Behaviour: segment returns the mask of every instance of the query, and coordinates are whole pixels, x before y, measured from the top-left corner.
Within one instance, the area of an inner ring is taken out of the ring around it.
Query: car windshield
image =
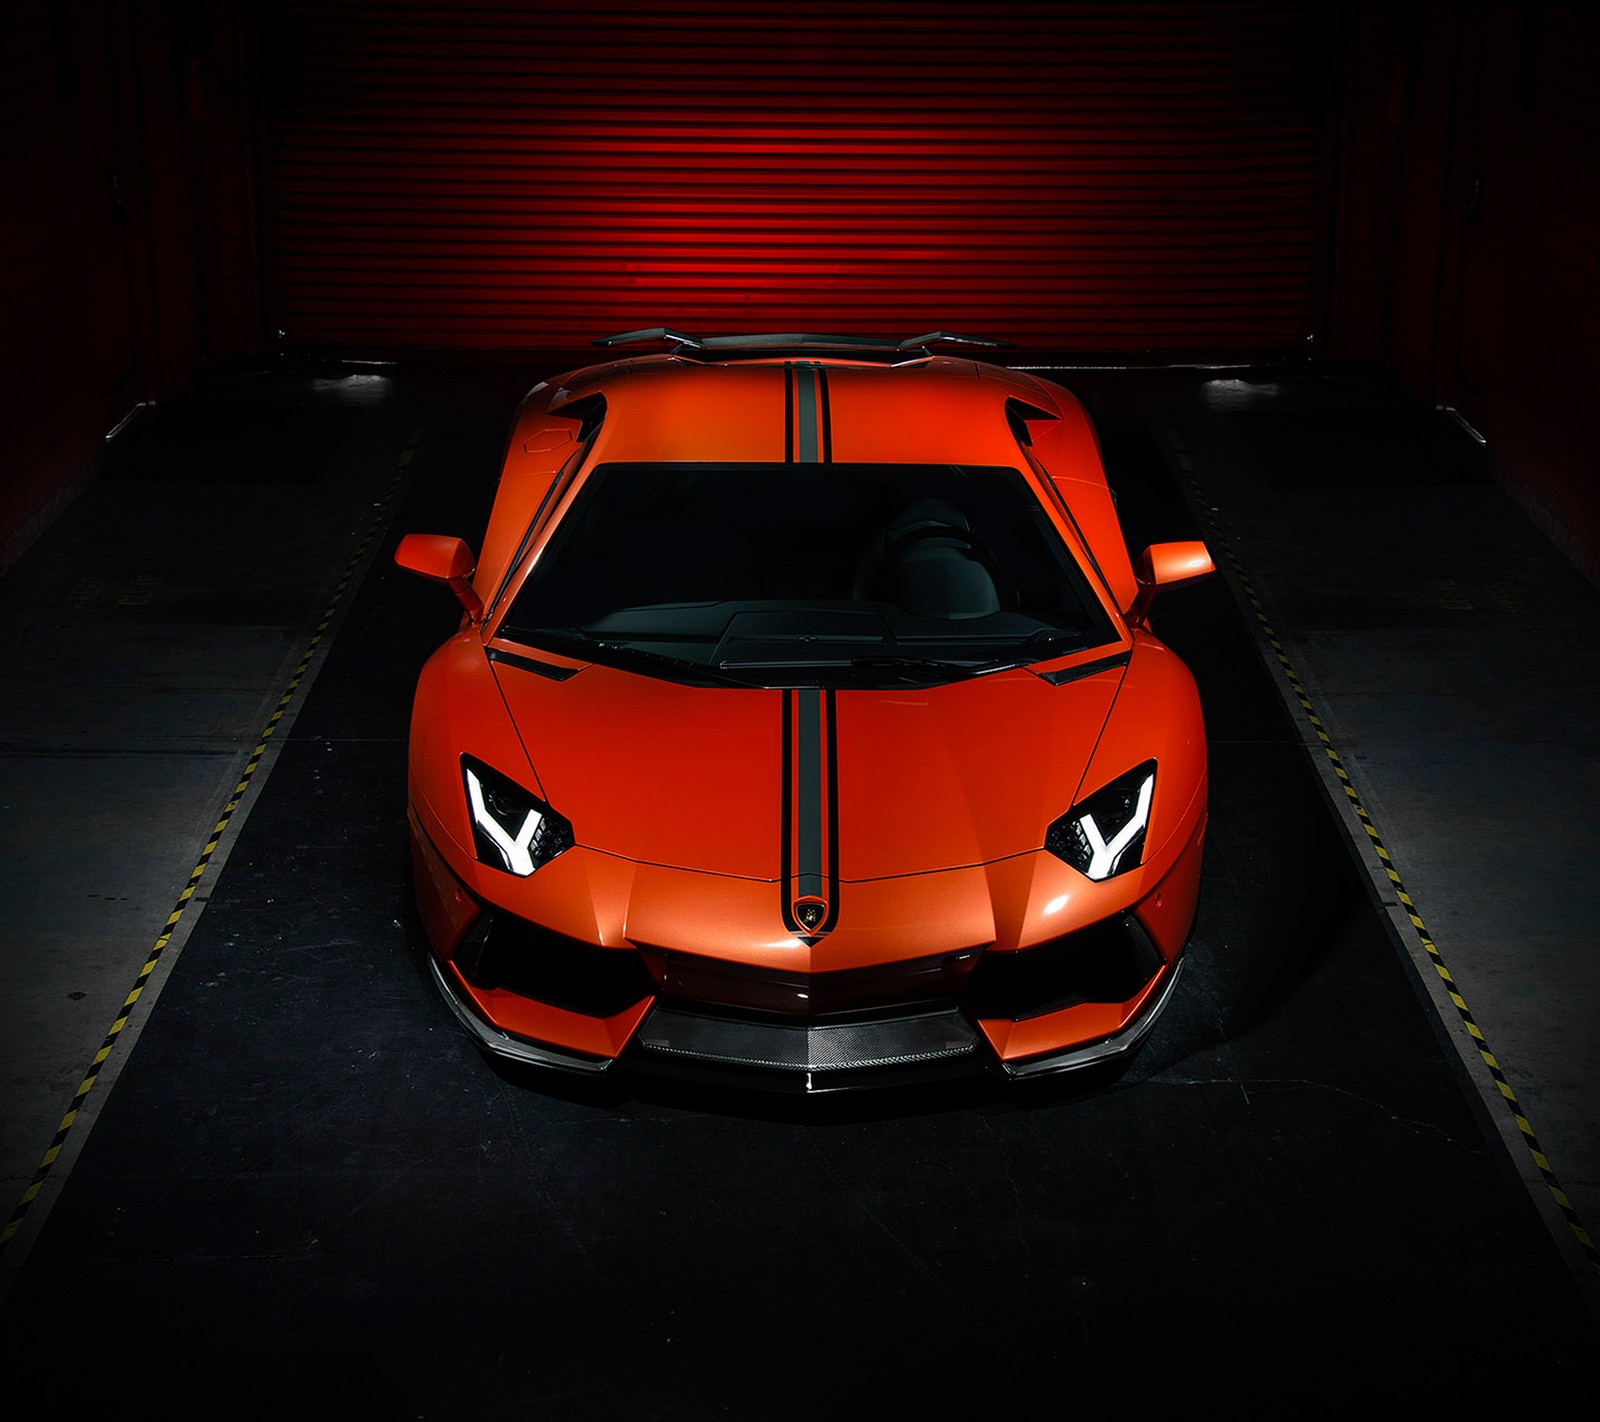
[[[854,686],[944,682],[1045,659],[1114,639],[1113,626],[1023,475],[1011,468],[931,465],[615,463],[598,467],[586,478],[498,629],[502,638],[677,680],[768,686]]]

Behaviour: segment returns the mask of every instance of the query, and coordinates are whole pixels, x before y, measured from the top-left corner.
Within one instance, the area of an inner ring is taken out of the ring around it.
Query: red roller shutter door
[[[1301,348],[1317,328],[1327,207],[1327,75],[1336,20],[1329,7],[1297,4],[915,4],[835,0],[770,10],[739,4],[602,0],[574,5],[273,0],[263,18],[272,299],[290,345],[574,349],[596,334],[663,323],[698,332],[797,330],[912,334],[935,326],[1001,337],[1033,349],[1178,352]]]

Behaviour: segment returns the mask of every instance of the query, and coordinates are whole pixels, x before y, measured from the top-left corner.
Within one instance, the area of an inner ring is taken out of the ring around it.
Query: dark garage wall
[[[0,47],[0,215],[0,309],[4,314],[4,339],[0,346],[0,397],[4,402],[4,535],[7,546],[30,538],[91,475],[104,431],[142,396],[140,335],[151,323],[150,256],[146,236],[151,194],[138,134],[136,70],[140,61],[126,8],[112,4],[56,5],[37,3],[7,9]],[[170,316],[174,329],[186,323],[184,304],[175,300]],[[166,172],[147,175],[164,186]],[[171,198],[181,208],[182,186]]]
[[[1500,480],[1591,579],[1600,579],[1600,466],[1589,427],[1600,361],[1600,12],[1580,5],[1414,3],[1353,8],[1341,140],[1339,240],[1332,289],[1335,352],[1390,366],[1413,395],[1458,410],[1485,439]]]
[[[1447,220],[1442,248],[1448,279],[1430,371],[1438,398],[1461,408],[1485,435],[1503,481],[1591,577],[1600,581],[1600,464],[1592,425],[1600,378],[1600,14],[1591,6],[1478,6],[1454,15],[1457,64],[1455,135],[1445,189]],[[1400,281],[1416,280],[1430,270],[1428,254],[1412,243],[1396,253]],[[1401,367],[1410,385],[1421,385],[1420,350]],[[1416,153],[1407,169],[1414,176],[1428,159]]]
[[[105,434],[140,404],[175,394],[204,359],[259,350],[260,322],[256,222],[245,195],[254,183],[240,9],[163,0],[19,0],[4,7],[0,34],[0,372],[0,570],[12,563],[95,472],[103,458]]]

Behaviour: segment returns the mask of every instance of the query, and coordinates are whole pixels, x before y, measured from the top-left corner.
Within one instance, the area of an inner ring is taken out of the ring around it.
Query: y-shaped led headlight
[[[571,823],[505,776],[469,756],[462,755],[461,762],[476,851],[481,862],[524,878],[574,843]]]
[[[1049,827],[1045,847],[1092,880],[1101,881],[1137,867],[1141,862],[1153,793],[1157,762],[1150,760],[1119,777],[1085,799]]]

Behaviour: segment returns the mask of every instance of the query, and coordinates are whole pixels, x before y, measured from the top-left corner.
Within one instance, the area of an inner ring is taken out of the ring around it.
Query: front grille
[[[611,1017],[651,996],[663,999],[639,1036],[646,1049],[662,1054],[697,1055],[783,1071],[828,1071],[877,1063],[898,1065],[972,1051],[977,1040],[966,1019],[1021,1020],[1085,1002],[1116,1003],[1132,999],[1163,964],[1146,931],[1131,913],[1022,951],[968,949],[857,969],[811,974],[785,972],[645,946],[609,949],[578,941],[486,907],[457,950],[456,964],[474,988],[502,990],[592,1017]]]
[[[965,1005],[978,1018],[1021,1020],[1087,1002],[1116,1004],[1130,1000],[1149,982],[1164,962],[1140,922],[1129,913],[1026,950],[986,953],[975,970]]]
[[[975,948],[860,968],[808,974],[730,962],[682,952],[641,946],[639,952],[660,994],[666,998],[754,1012],[804,1017],[869,1010],[903,1008],[920,1003],[951,1003],[959,997],[982,951]]]
[[[781,1072],[828,1072],[929,1064],[968,1056],[977,1050],[977,1033],[955,1009],[895,1018],[821,1025],[735,1020],[703,1015],[668,1006],[658,1006],[633,1039],[638,1049],[647,1054],[691,1059],[732,1068]]]
[[[481,990],[502,989],[530,999],[594,1017],[610,1017],[654,994],[653,982],[633,948],[608,949],[576,941],[511,915],[485,909],[463,940],[454,960],[469,982]]]

